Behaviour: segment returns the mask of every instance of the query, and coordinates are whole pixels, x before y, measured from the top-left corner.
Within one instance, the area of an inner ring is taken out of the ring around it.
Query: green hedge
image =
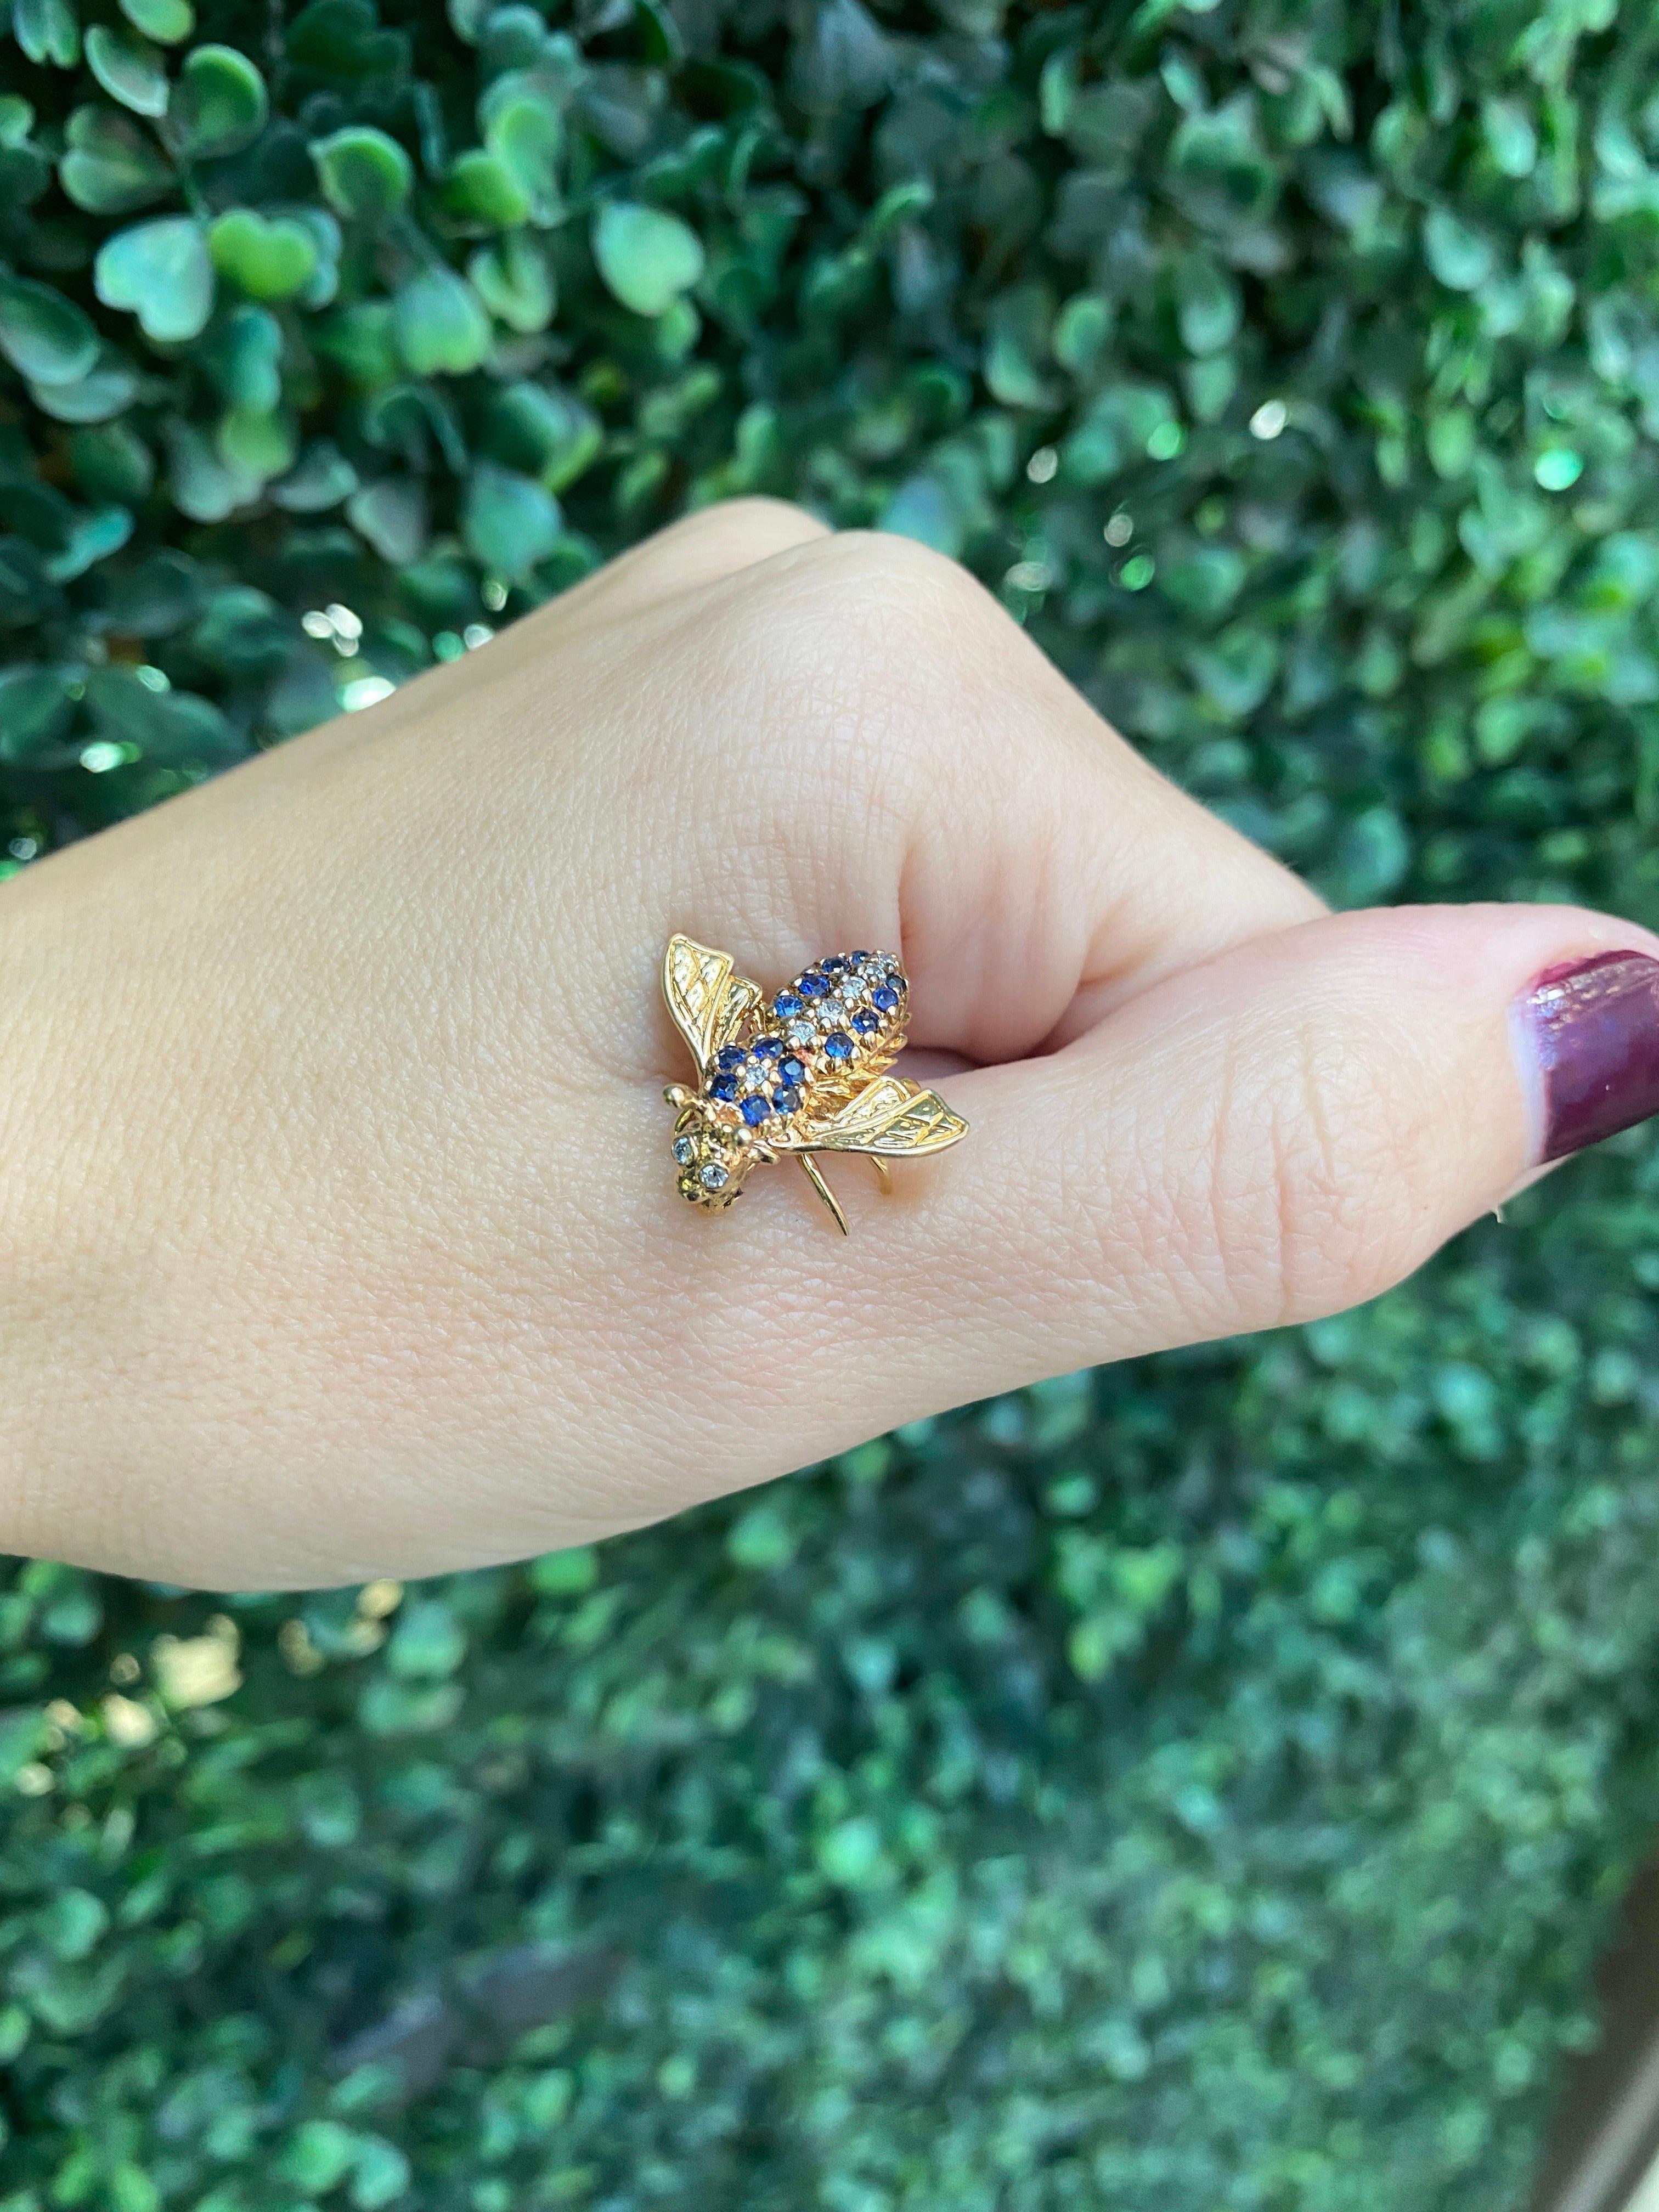
[[[1070,1380],[907,1432],[668,1532],[415,1590],[217,1602],[23,1565],[0,1592],[1,2212],[295,2212],[313,2204],[476,2212],[686,2204],[834,2212],[1514,2212],[1560,2051],[1584,2040],[1586,1966],[1659,1814],[1659,1160],[1639,1135],[1572,1167],[1379,1306],[1304,1334]],[[9,869],[467,647],[689,503],[761,489],[958,551],[1156,760],[1344,901],[1407,895],[1583,896],[1658,921],[1659,17],[1606,0],[1003,6],[996,0],[13,0],[0,52],[0,839]]]

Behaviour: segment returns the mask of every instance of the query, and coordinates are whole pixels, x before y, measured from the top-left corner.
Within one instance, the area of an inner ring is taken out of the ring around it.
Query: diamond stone
[[[672,1148],[672,1155],[677,1163],[682,1166],[690,1166],[696,1157],[696,1148],[695,1141],[690,1134],[683,1134],[675,1139]]]
[[[729,1180],[728,1170],[718,1162],[711,1161],[705,1164],[699,1171],[699,1179],[704,1188],[713,1192],[724,1188]]]

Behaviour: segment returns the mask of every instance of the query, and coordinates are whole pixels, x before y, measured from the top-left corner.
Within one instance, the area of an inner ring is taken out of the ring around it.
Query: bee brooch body
[[[705,1211],[725,1211],[740,1193],[750,1168],[793,1154],[845,1235],[846,1220],[813,1156],[821,1152],[858,1152],[870,1157],[885,1188],[888,1158],[939,1152],[965,1135],[968,1125],[936,1093],[888,1072],[906,1041],[908,984],[899,962],[889,953],[860,951],[823,957],[770,998],[755,983],[736,974],[731,957],[676,934],[664,955],[663,988],[669,1012],[697,1064],[698,1085],[672,1085],[664,1095],[678,1110],[672,1144],[681,1195]]]

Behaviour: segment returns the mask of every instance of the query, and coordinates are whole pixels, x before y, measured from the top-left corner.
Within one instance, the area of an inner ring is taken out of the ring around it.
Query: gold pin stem
[[[843,1237],[849,1235],[848,1224],[839,1204],[810,1154],[803,1152],[794,1155],[811,1184],[831,1213]]]

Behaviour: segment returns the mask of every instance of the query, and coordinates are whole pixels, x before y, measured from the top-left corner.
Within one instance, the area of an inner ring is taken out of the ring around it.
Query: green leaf
[[[196,617],[199,608],[203,580],[195,564],[177,552],[164,550],[132,566],[125,566],[112,580],[109,609],[112,629],[147,638],[172,635]]]
[[[872,106],[885,91],[893,70],[893,56],[886,38],[872,15],[856,0],[825,0],[811,10],[807,35],[795,43],[792,52],[791,91],[808,113],[832,115],[853,112]]]
[[[343,501],[359,488],[356,470],[331,440],[319,440],[307,448],[290,473],[272,489],[271,495],[277,504],[290,512],[303,514],[322,512]]]
[[[736,1565],[757,1572],[775,1571],[790,1565],[798,1554],[799,1535],[790,1516],[776,1500],[769,1497],[744,1510],[732,1528],[726,1540],[726,1555]]]
[[[298,450],[297,426],[292,416],[280,410],[231,409],[220,421],[215,441],[218,455],[234,478],[256,488],[293,466]]]
[[[311,312],[327,306],[333,301],[338,289],[340,254],[343,242],[339,222],[331,211],[312,203],[289,208],[283,219],[298,224],[310,238],[315,258],[313,272],[299,293],[300,306]]]
[[[12,0],[11,29],[18,45],[28,60],[39,65],[68,69],[75,67],[81,58],[81,39],[78,18],[70,0]]]
[[[151,489],[155,474],[155,459],[143,439],[128,423],[118,422],[73,430],[68,442],[71,465],[76,483],[91,497],[133,507],[142,502]]]
[[[40,1917],[39,1932],[49,1949],[60,1960],[76,1961],[88,1958],[109,1926],[110,1914],[100,1899],[83,1889],[68,1886],[58,1891]]]
[[[290,2136],[276,2164],[283,2178],[309,2195],[322,2196],[336,2186],[351,2171],[358,2154],[359,2138],[354,2131],[334,2121],[316,2118],[301,2124]]]
[[[186,161],[224,157],[249,146],[263,130],[270,109],[264,81],[257,67],[241,53],[225,45],[206,44],[191,50],[173,88],[167,121]]]
[[[697,234],[676,216],[641,204],[612,200],[603,206],[593,225],[591,243],[600,276],[614,298],[634,313],[650,319],[661,316],[702,277],[706,260]]]
[[[545,328],[552,318],[556,303],[555,287],[546,257],[532,237],[520,232],[476,250],[468,263],[467,276],[491,313],[514,331],[527,334]]]
[[[162,2199],[156,2183],[138,2166],[130,2162],[124,2162],[114,2169],[110,2176],[109,2196],[111,2212],[161,2212]]]
[[[457,157],[443,183],[442,201],[445,210],[469,226],[500,230],[510,229],[524,222],[530,210],[529,198],[507,165],[493,152],[475,148]]]
[[[80,307],[46,284],[0,273],[0,351],[22,375],[38,384],[55,386],[80,381],[90,370],[99,356],[100,343],[95,328]]]
[[[1481,128],[1494,165],[1505,176],[1517,180],[1529,175],[1536,167],[1540,141],[1534,119],[1527,105],[1519,100],[1492,97],[1481,102]]]
[[[393,325],[398,347],[408,368],[416,374],[464,374],[477,367],[488,356],[493,338],[489,319],[477,294],[463,277],[445,264],[434,263],[408,279],[399,289],[393,301]]]
[[[252,299],[264,301],[287,298],[301,290],[313,274],[317,264],[316,248],[309,233],[299,222],[285,218],[269,219],[250,208],[232,210],[216,219],[209,230],[209,247],[215,267]]]
[[[34,110],[27,100],[15,94],[0,94],[0,148],[13,149],[27,145],[34,120]]]
[[[562,520],[558,501],[535,479],[486,462],[475,469],[466,490],[462,515],[462,533],[468,550],[487,572],[509,581],[517,581],[552,550],[561,532]]]
[[[599,1579],[599,1562],[592,1546],[574,1547],[542,1555],[531,1562],[527,1571],[532,1588],[542,1595],[563,1596],[584,1593],[593,1588]]]
[[[855,1890],[879,1886],[888,1871],[879,1828],[872,1819],[860,1815],[844,1820],[826,1832],[818,1842],[816,1856],[824,1875],[836,1885]]]
[[[106,305],[135,313],[146,336],[158,343],[182,343],[200,334],[208,321],[214,299],[214,269],[202,228],[192,217],[175,216],[153,220],[114,234],[100,250],[94,268],[94,289]]]
[[[386,1650],[386,1661],[393,1673],[406,1679],[441,1679],[454,1674],[466,1654],[466,1636],[450,1608],[437,1599],[414,1599],[402,1608]]]
[[[1497,262],[1492,242],[1442,206],[1430,210],[1424,222],[1423,244],[1428,265],[1441,283],[1456,292],[1475,292],[1491,277]]]
[[[362,1829],[363,1813],[362,1797],[345,1776],[324,1771],[301,1776],[295,1792],[301,1823],[308,1839],[327,1850],[340,1850],[353,1842]]]
[[[73,110],[65,130],[66,149],[59,163],[59,178],[67,198],[90,212],[112,216],[131,212],[172,190],[174,173],[149,137],[125,117],[98,106],[84,106]]]
[[[122,12],[140,33],[163,45],[177,45],[191,35],[195,25],[195,14],[190,0],[118,0]]]
[[[353,492],[347,503],[347,517],[351,525],[384,561],[395,567],[403,567],[420,557],[427,539],[428,503],[424,486],[416,478],[389,477]]]
[[[0,672],[0,761],[23,765],[60,745],[73,720],[74,702],[66,673],[57,667],[25,665]],[[33,1756],[33,1731],[29,1732],[30,1749],[9,1765],[7,1747],[19,1739],[7,1735],[7,1721],[0,1717],[0,1784],[9,1783],[24,1758]]]
[[[351,126],[312,143],[310,149],[325,198],[341,219],[374,225],[382,223],[405,204],[413,182],[412,166],[404,147],[383,131],[369,126]]]
[[[185,691],[153,691],[131,668],[114,665],[88,670],[85,680],[86,703],[109,736],[133,745],[151,763],[222,765],[240,754],[241,744],[222,713],[208,700]]]
[[[281,362],[283,340],[282,325],[267,308],[243,304],[221,318],[195,358],[231,408],[266,414],[276,409],[282,398]]]
[[[371,301],[343,308],[318,327],[313,339],[319,351],[336,363],[346,376],[363,387],[371,389],[394,382],[403,368],[397,349],[392,306],[386,301]]]
[[[1243,319],[1243,305],[1236,285],[1207,256],[1187,255],[1178,264],[1176,279],[1178,324],[1182,343],[1191,354],[1201,356],[1216,354],[1230,344],[1237,335]]]
[[[78,514],[70,523],[64,546],[47,562],[47,573],[55,582],[64,583],[79,576],[125,545],[133,534],[134,517],[127,507],[113,503]]]
[[[531,222],[545,228],[559,221],[563,211],[558,181],[558,167],[564,141],[560,84],[547,70],[530,69],[507,72],[494,80],[478,103],[478,122],[486,148],[516,184]]]
[[[221,521],[258,495],[259,482],[244,477],[228,465],[211,441],[195,425],[173,418],[163,424],[163,434],[168,450],[168,483],[175,506],[191,520],[204,523]]]
[[[31,137],[35,119],[32,105],[19,95],[0,93],[0,205],[19,210],[32,206],[50,186],[52,163],[43,144]]]
[[[356,2212],[380,2212],[404,2195],[413,2178],[409,2160],[400,2148],[380,2136],[370,2136],[361,2141],[348,2197]]]
[[[548,490],[557,493],[580,475],[597,456],[603,445],[603,428],[589,408],[567,391],[525,380],[504,389],[493,399],[486,420],[486,441],[491,456],[511,467],[535,475]]]
[[[138,375],[130,362],[112,349],[105,349],[93,369],[77,381],[58,385],[37,385],[31,386],[31,398],[42,412],[54,420],[66,423],[89,424],[104,422],[125,411],[136,396],[138,386]]]
[[[131,29],[94,25],[86,33],[86,62],[100,86],[125,108],[145,117],[159,118],[167,111],[170,88],[163,58],[155,46]]]
[[[374,0],[312,0],[289,22],[287,37],[288,58],[296,66],[349,85],[394,80],[408,64],[408,40],[398,32],[378,29]]]
[[[946,486],[938,477],[925,474],[913,477],[899,487],[880,517],[879,526],[884,531],[908,537],[953,557],[962,550],[963,532],[960,511]]]

